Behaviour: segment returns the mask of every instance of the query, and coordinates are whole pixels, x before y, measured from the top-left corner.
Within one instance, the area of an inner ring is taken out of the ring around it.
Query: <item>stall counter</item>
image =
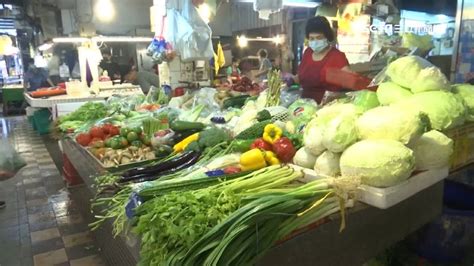
[[[259,261],[258,265],[313,265],[316,261],[321,265],[360,265],[417,230],[440,215],[442,210],[443,180],[410,198],[388,209],[383,210],[360,203],[347,211],[346,226],[343,231],[339,232],[341,221],[339,214],[334,215],[278,245],[271,250]],[[61,143],[65,154],[76,168],[84,182],[84,185],[72,189],[72,197],[79,202],[83,214],[89,222],[93,222],[94,218],[90,210],[90,201],[96,193],[92,176],[105,172],[95,160],[89,156],[87,152],[71,139],[63,139]],[[139,241],[134,235],[129,235],[113,238],[111,221],[93,233],[109,265],[136,265],[139,258]]]

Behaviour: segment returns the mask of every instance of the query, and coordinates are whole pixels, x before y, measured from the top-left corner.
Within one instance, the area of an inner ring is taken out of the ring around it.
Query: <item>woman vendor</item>
[[[326,83],[325,78],[326,72],[332,68],[345,70],[349,70],[349,64],[345,54],[329,44],[335,40],[334,34],[327,19],[321,16],[317,16],[308,20],[306,27],[306,37],[308,40],[308,47],[304,52],[301,63],[298,69],[298,73],[294,80],[299,83],[303,89],[302,97],[314,99],[320,104],[326,91],[336,91],[340,89],[339,87]]]

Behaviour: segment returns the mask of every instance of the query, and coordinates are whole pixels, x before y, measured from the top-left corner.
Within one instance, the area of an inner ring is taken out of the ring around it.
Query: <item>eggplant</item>
[[[193,156],[186,162],[173,168],[163,172],[157,175],[152,176],[148,176],[138,177],[137,179],[133,180],[131,180],[135,183],[139,183],[149,181],[153,181],[158,179],[163,176],[171,174],[187,168],[194,165],[195,164],[199,161],[201,154],[198,152],[194,152]]]
[[[185,152],[181,155],[173,158],[171,159],[158,164],[146,167],[142,167],[131,169],[127,171],[122,174],[123,179],[125,179],[133,177],[139,175],[151,175],[156,174],[161,172],[175,167],[187,161],[192,157],[193,157],[194,153],[193,151],[188,151],[190,152]]]

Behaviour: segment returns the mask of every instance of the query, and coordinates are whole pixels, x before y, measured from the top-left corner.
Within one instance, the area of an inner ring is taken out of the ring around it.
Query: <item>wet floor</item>
[[[61,172],[55,164],[42,139],[32,128],[24,116],[15,118],[0,119],[0,135],[8,137],[9,141],[27,163],[13,178],[0,183],[0,201],[6,201],[6,207],[0,210],[0,266],[32,265],[39,266],[61,265],[84,266],[104,265],[98,250],[95,246],[87,225],[79,212],[76,204],[65,185]]]

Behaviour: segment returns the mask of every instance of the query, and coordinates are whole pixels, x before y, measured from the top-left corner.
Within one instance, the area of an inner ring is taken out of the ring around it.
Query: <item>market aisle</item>
[[[5,119],[6,129],[0,124],[0,132],[8,132],[8,136],[15,148],[28,163],[14,178],[0,183],[0,200],[6,200],[6,209],[0,209],[0,266],[30,265],[41,266],[58,265],[85,266],[104,265],[93,242],[89,230],[64,184],[61,174],[56,167],[41,138],[37,135],[24,117]]]

